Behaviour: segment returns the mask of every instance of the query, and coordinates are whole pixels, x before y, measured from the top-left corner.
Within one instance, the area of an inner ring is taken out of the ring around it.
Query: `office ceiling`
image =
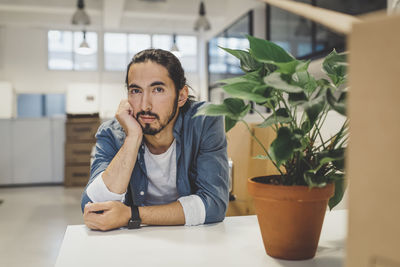
[[[139,28],[145,31],[149,31],[155,27],[159,29],[166,28],[178,30],[185,32],[192,31],[193,24],[198,15],[198,11],[200,0],[85,0],[85,7],[93,23],[88,28],[109,30],[124,29],[131,29],[136,30]],[[23,25],[49,27],[71,27],[71,17],[76,8],[77,0],[0,0],[0,25]],[[247,2],[250,4],[244,6],[252,7],[257,0],[205,0],[207,14],[212,22],[217,22],[223,20],[235,13],[236,6],[241,6],[241,13],[243,13],[243,4]]]

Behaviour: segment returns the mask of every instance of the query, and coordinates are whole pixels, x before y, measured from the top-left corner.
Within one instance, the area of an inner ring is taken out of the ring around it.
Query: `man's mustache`
[[[136,114],[136,119],[139,119],[139,116],[143,115],[152,116],[159,120],[159,115],[155,113],[153,113],[150,111],[141,111]]]

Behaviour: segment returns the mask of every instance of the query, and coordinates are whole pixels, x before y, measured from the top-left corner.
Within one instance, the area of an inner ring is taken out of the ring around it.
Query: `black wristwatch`
[[[139,213],[138,206],[132,204],[131,209],[131,217],[128,223],[127,228],[130,229],[135,229],[140,228],[141,222],[140,216]]]

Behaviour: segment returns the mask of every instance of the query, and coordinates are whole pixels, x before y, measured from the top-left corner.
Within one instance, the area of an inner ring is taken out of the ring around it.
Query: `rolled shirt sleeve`
[[[178,200],[182,206],[183,208],[185,219],[185,225],[188,226],[193,226],[197,225],[204,224],[206,215],[205,207],[203,202],[201,198],[197,195],[193,194],[188,196],[180,197]]]
[[[118,194],[110,191],[105,184],[102,178],[102,176],[104,172],[101,172],[98,176],[94,178],[93,182],[89,184],[86,190],[86,192],[89,198],[94,202],[116,201],[124,202],[126,192],[121,194]]]

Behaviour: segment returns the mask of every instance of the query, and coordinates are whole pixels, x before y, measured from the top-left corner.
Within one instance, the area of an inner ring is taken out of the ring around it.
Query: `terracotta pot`
[[[323,188],[316,188],[310,189],[306,186],[290,186],[266,184],[253,181],[257,177],[248,179],[248,192],[253,196],[255,205],[256,212],[263,240],[266,253],[272,257],[289,260],[301,260],[313,258],[315,255],[325,214],[327,209],[327,203],[334,193],[334,185],[330,184]]]

